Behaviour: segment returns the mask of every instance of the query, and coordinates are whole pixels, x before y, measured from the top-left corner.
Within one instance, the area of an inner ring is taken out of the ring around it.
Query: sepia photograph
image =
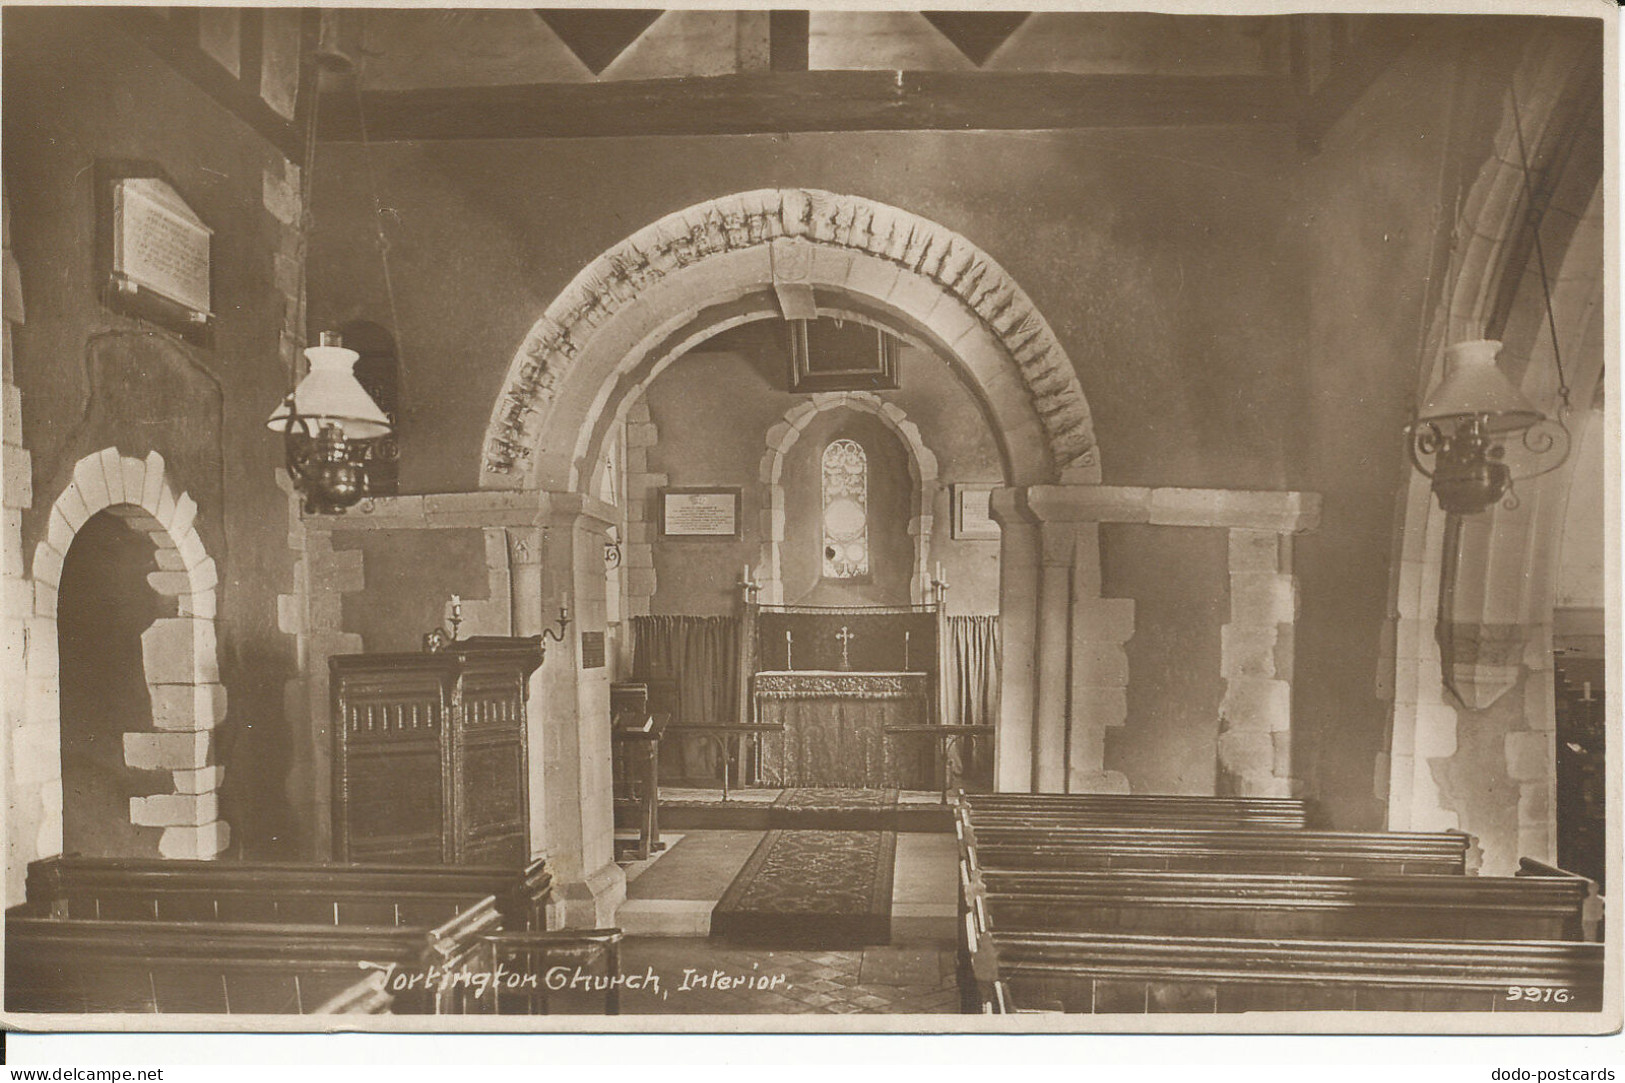
[[[4,252],[4,1027],[7,1031],[1609,1034],[1621,1028],[1618,831],[1619,500],[1616,29],[1613,3],[1072,3],[1042,7],[906,8],[3,5]]]

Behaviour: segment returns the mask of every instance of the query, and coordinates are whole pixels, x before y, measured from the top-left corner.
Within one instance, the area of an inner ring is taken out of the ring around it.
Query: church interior
[[[33,1025],[83,1013],[382,1014],[639,1015],[1202,1015],[1295,1011],[1501,1013],[1506,1025],[1602,1026],[1606,717],[1618,469],[1605,251],[1604,15],[1251,14],[1024,11],[9,6],[3,20],[6,1017]]]

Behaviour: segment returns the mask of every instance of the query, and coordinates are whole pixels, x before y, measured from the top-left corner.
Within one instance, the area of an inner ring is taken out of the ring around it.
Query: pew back
[[[972,965],[985,1011],[1050,1011],[1112,1013],[1362,1010],[1437,1011],[1597,1011],[1601,1004],[1602,945],[1589,943],[1450,941],[1270,940],[1032,932],[989,935],[973,943]]]
[[[338,864],[252,863],[56,857],[30,864],[23,913],[40,917],[126,921],[223,921],[227,922],[431,927],[449,920],[488,897],[495,897],[510,928],[539,928],[543,924],[538,906],[551,885],[551,869],[541,860],[522,870],[496,866],[407,866]]]
[[[1380,939],[1595,940],[1599,929],[1587,906],[1595,885],[1578,877],[1490,878],[1459,876],[1343,877],[1177,872],[1028,871],[996,869],[963,876],[962,889],[982,929],[990,931],[1081,931],[1194,936],[1347,937]]]
[[[1337,832],[1258,828],[1127,828],[1112,826],[1058,824],[1046,827],[971,824],[962,809],[957,825],[961,854],[971,871],[996,868],[1039,869],[1205,870],[1244,873],[1300,873],[1343,876],[1431,874],[1459,875],[1465,872],[1469,838],[1459,833]]]
[[[15,1011],[118,1012],[300,1013],[378,1008],[347,995],[371,976],[398,973],[421,976],[417,982],[382,999],[382,1008],[399,1012],[434,1012],[443,996],[436,978],[458,972],[483,937],[504,929],[539,928],[552,877],[544,861],[523,870],[461,867],[317,866],[256,866],[203,862],[107,862],[59,858],[31,870],[29,901],[7,916],[6,1007]],[[310,920],[240,921],[255,910]],[[73,916],[89,910],[101,917]],[[108,918],[107,909],[128,917]]]
[[[958,806],[978,824],[1017,826],[1024,823],[1036,826],[1063,824],[1114,824],[1127,827],[1215,826],[1302,828],[1309,822],[1306,806],[1301,800],[1289,798],[1230,798],[1172,795],[1061,794],[959,794]]]

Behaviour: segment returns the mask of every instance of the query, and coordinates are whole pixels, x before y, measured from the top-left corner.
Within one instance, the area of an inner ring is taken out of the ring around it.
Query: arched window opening
[[[868,577],[870,573],[868,526],[868,465],[866,453],[858,443],[849,439],[838,439],[827,445],[822,457],[822,492],[823,578],[856,579]]]

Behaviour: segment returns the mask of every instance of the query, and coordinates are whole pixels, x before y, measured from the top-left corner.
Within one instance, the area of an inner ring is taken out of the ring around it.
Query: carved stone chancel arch
[[[930,549],[938,469],[937,456],[925,445],[918,428],[897,405],[885,402],[873,393],[861,392],[818,393],[792,408],[766,434],[767,448],[761,461],[758,478],[766,490],[766,504],[762,512],[763,528],[758,580],[762,587],[760,601],[767,604],[784,604],[780,545],[783,539],[786,498],[781,478],[785,456],[819,415],[832,410],[847,409],[872,414],[899,438],[908,452],[909,472],[915,485],[907,528],[914,545],[914,567],[910,579],[911,602],[924,603],[929,587]]]
[[[490,417],[483,446],[481,487],[575,489],[588,486],[605,428],[636,382],[631,376],[653,347],[670,342],[704,308],[766,291],[792,289],[848,296],[878,308],[930,339],[968,377],[1002,440],[1014,483],[1099,482],[1100,466],[1089,409],[1069,358],[1026,294],[992,258],[958,233],[907,212],[860,197],[803,189],[766,189],[720,197],[668,215],[615,246],[583,270],[539,319],[516,354]]]
[[[157,569],[146,577],[155,593],[175,600],[177,616],[157,619],[141,636],[144,670],[152,700],[153,730],[124,735],[124,760],[130,769],[170,771],[174,792],[132,799],[131,820],[138,826],[163,828],[159,853],[172,858],[213,858],[226,848],[230,829],[219,817],[217,793],[224,769],[214,764],[213,736],[225,713],[226,693],[220,682],[215,630],[218,572],[196,529],[196,502],[169,486],[164,458],[154,451],[145,460],[122,456],[111,446],[80,460],[49,513],[46,538],[37,545],[30,570],[35,592],[35,630],[49,643],[36,641],[29,653],[30,728],[48,731],[49,736],[13,751],[13,768],[49,773],[41,781],[61,793],[59,662],[55,646],[58,594],[65,558],[83,524],[102,511],[122,519],[134,530],[148,534],[156,546]],[[44,847],[38,857],[61,850],[59,816],[54,848]]]

